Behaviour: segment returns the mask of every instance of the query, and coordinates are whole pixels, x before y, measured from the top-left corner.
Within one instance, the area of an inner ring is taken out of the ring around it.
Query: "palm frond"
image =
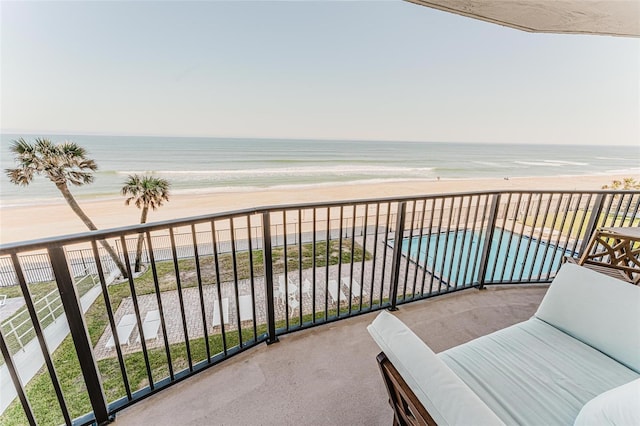
[[[121,191],[122,195],[129,196],[125,201],[125,204],[128,205],[133,202],[137,208],[151,207],[154,210],[163,205],[163,202],[169,200],[169,191],[170,183],[165,179],[152,176],[141,176],[137,175],[129,175],[125,181]]]
[[[33,179],[34,173],[34,169],[27,167],[11,169],[5,169],[5,172],[9,178],[11,182],[17,185],[23,186],[27,186]]]
[[[15,155],[15,160],[18,165],[17,169],[7,169],[6,172],[12,182],[21,185],[28,185],[33,179],[35,175],[42,174],[58,186],[69,183],[77,186],[91,183],[94,179],[92,174],[98,167],[93,160],[86,157],[86,150],[73,142],[65,142],[57,145],[45,138],[36,138],[32,144],[22,137],[12,142],[10,149]]]

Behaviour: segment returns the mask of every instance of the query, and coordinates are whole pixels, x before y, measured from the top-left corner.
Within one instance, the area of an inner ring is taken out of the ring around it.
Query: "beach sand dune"
[[[274,189],[252,192],[181,194],[172,195],[170,201],[158,210],[150,212],[148,222],[182,218],[241,209],[279,205],[408,196],[490,190],[596,190],[616,179],[621,179],[625,176],[600,175],[596,176],[581,176],[455,180],[413,181],[377,184],[344,185],[295,189]],[[82,232],[88,230],[60,197],[60,203],[15,207],[4,207],[0,209],[0,244]],[[124,205],[124,197],[96,200],[78,200],[82,207],[93,220],[98,228],[104,229],[138,224],[140,211],[134,207]],[[57,190],[52,186],[52,195]]]

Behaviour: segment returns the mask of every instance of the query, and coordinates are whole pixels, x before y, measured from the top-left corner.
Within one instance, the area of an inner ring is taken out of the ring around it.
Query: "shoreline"
[[[547,190],[600,190],[603,185],[610,184],[612,180],[633,177],[640,181],[640,176],[618,175],[580,175],[576,176],[558,176],[501,178],[410,180],[380,183],[357,183],[304,187],[272,188],[261,190],[226,192],[212,191],[192,193],[176,193],[170,196],[170,201],[155,211],[149,211],[148,222],[167,220],[252,208],[299,204],[429,195],[478,191]],[[60,196],[60,202],[17,206],[0,206],[0,244],[37,239],[88,231]],[[124,206],[124,197],[110,197],[89,200],[78,197],[79,204],[99,229],[105,229],[138,224],[141,211],[133,206]]]
[[[270,192],[317,190],[350,187],[362,187],[395,184],[429,184],[438,182],[442,186],[447,183],[460,182],[479,182],[508,181],[563,179],[571,179],[586,178],[590,180],[598,178],[602,179],[604,183],[600,186],[609,183],[614,179],[621,179],[627,177],[634,177],[635,171],[622,174],[617,171],[613,173],[583,174],[570,174],[493,177],[451,177],[443,178],[439,177],[419,178],[392,178],[370,179],[351,181],[332,181],[317,183],[302,183],[280,184],[268,186],[240,186],[206,187],[173,189],[170,197],[191,197]],[[65,201],[54,188],[50,187],[49,197],[37,199],[22,198],[6,205],[0,198],[0,211],[19,208],[27,208],[37,206],[46,206],[66,205]],[[75,199],[81,205],[89,203],[124,200],[120,193],[97,194],[76,194],[71,187]],[[640,175],[635,179],[640,181]]]

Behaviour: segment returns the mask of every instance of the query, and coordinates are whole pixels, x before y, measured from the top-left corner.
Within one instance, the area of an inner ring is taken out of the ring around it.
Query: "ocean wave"
[[[514,163],[522,165],[533,166],[559,167],[568,165],[575,166],[588,166],[589,163],[573,161],[557,160],[544,160],[540,161],[514,161]]]
[[[229,186],[217,187],[195,188],[174,190],[173,193],[178,194],[199,194],[222,193],[249,192],[253,192],[265,190],[285,190],[311,188],[336,187],[348,185],[362,185],[379,184],[403,182],[417,182],[434,181],[435,179],[431,178],[427,179],[415,178],[391,178],[387,179],[365,179],[345,181],[333,182],[305,183],[293,184],[282,184],[266,186]]]
[[[640,167],[631,167],[633,168],[618,169],[612,170],[608,170],[604,172],[601,173],[603,174],[613,174],[617,175],[632,174],[636,174],[640,173]]]
[[[515,164],[530,166],[543,166],[554,167],[558,167],[562,166],[562,164],[549,162],[545,161],[514,161]]]
[[[561,165],[569,165],[584,166],[588,166],[589,164],[590,163],[572,161],[560,160],[544,160],[545,163],[549,163]]]
[[[427,174],[433,171],[435,168],[427,167],[406,167],[380,166],[370,165],[366,166],[352,165],[342,165],[340,166],[320,166],[298,167],[246,169],[191,170],[165,170],[143,171],[118,171],[117,173],[121,175],[144,174],[175,176],[183,175],[216,177],[251,176],[298,176],[321,175],[347,175],[362,174],[367,175],[394,174],[394,175],[407,173],[414,174]]]
[[[602,160],[618,161],[629,162],[638,162],[638,158],[634,158],[614,157],[610,157],[596,156],[595,159]]]
[[[495,168],[513,168],[514,166],[507,164],[502,164],[494,162],[484,161],[472,161],[473,164],[479,164],[477,165],[487,166]]]

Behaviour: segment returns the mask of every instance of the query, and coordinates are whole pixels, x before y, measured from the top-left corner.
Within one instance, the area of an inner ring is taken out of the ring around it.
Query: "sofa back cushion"
[[[567,263],[562,266],[534,316],[602,352],[640,374],[640,287],[636,286],[577,265]]]

